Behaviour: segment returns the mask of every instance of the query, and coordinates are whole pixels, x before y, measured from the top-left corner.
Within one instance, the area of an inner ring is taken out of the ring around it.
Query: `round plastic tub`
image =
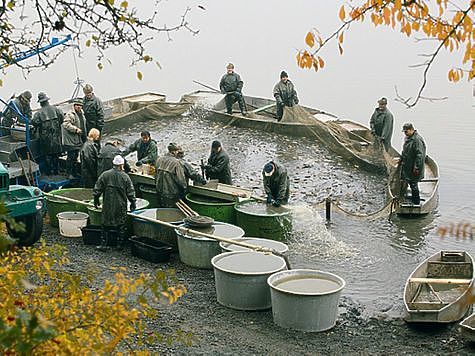
[[[71,211],[82,212],[87,213],[87,206],[80,204],[65,201],[55,197],[46,196],[45,199],[46,201],[50,225],[54,227],[59,227],[57,216],[58,213],[62,212]],[[93,198],[93,193],[92,189],[86,188],[68,188],[64,189],[52,190],[49,194],[62,196],[74,199],[81,201],[88,202]]]
[[[247,237],[242,237],[244,238],[234,239],[239,242],[244,242],[256,246],[268,248],[272,249],[280,253],[287,252],[289,249],[287,245],[279,241],[272,240],[268,239]],[[220,246],[223,252],[238,251],[249,251],[251,250],[245,247],[224,242],[220,242]]]
[[[234,206],[237,203],[210,197],[200,195],[192,194],[187,194],[186,197],[189,206],[200,215],[207,216],[212,218],[216,221],[234,224],[235,222],[235,213]]]
[[[222,252],[218,241],[211,238],[202,237],[191,232],[183,232],[178,229],[176,230],[180,260],[187,265],[198,268],[212,269],[211,259]],[[230,224],[220,222],[216,222],[209,228],[192,228],[194,230],[230,239],[236,239],[244,236],[244,231],[237,226]],[[181,227],[188,228],[184,223]]]
[[[271,289],[271,294],[273,317],[274,323],[281,327],[310,332],[317,332],[327,330],[331,328],[335,325],[338,314],[338,305],[341,292],[345,285],[345,281],[340,277],[332,273],[315,270],[305,269],[297,269],[275,273],[268,278],[267,282]]]
[[[156,189],[154,186],[146,185],[142,185],[144,184],[140,185],[139,186],[139,190],[143,199],[147,200],[149,203],[148,207],[151,208],[157,208],[158,206],[158,194]]]
[[[57,214],[57,218],[59,222],[59,230],[61,235],[67,237],[82,237],[82,232],[81,228],[86,226],[89,217],[87,213],[79,212],[61,212]]]
[[[223,253],[214,257],[211,262],[214,268],[216,290],[218,302],[227,307],[240,310],[263,310],[271,308],[271,299],[269,287],[267,284],[268,277],[272,274],[286,269],[286,264],[283,258],[270,254],[266,254],[250,251],[235,251]]]

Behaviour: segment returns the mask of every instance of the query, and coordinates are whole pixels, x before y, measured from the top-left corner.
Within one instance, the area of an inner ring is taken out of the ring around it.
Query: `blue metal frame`
[[[12,110],[24,121],[25,125],[25,143],[29,150],[30,147],[30,130],[29,128],[30,124],[30,120],[27,116],[23,115],[12,98],[8,102],[4,101],[0,96],[0,102],[6,105],[5,106],[5,107],[1,114],[5,114],[9,109]],[[22,131],[22,130],[10,127],[6,127],[0,124],[0,128],[3,128],[16,131]],[[0,132],[0,136],[2,136],[1,130]]]

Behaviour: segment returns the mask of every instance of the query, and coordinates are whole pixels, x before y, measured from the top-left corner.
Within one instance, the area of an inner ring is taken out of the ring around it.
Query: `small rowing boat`
[[[475,313],[473,313],[462,321],[460,324],[460,330],[465,339],[469,340],[467,341],[475,342]]]
[[[440,251],[427,259],[420,264],[409,277],[406,283],[404,293],[404,302],[406,310],[406,316],[405,318],[407,322],[421,322],[448,323],[457,321],[463,318],[471,308],[470,300],[474,283],[473,270],[473,261],[470,255],[463,251]]]

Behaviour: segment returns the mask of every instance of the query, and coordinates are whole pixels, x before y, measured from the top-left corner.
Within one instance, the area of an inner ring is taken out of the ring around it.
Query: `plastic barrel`
[[[46,201],[50,225],[54,227],[59,227],[58,219],[56,214],[67,211],[71,211],[82,212],[87,213],[87,206],[82,205],[77,203],[67,202],[58,198],[57,199],[47,196]],[[92,201],[93,197],[93,193],[92,189],[86,188],[67,188],[65,189],[61,189],[55,190],[50,192],[50,194],[63,196],[66,197],[86,202]]]
[[[200,215],[207,216],[212,218],[216,221],[234,224],[236,220],[236,214],[234,208],[236,203],[210,197],[193,194],[187,194],[186,197],[189,206]]]
[[[274,208],[265,209],[265,203],[258,203],[254,201],[244,201],[235,205],[236,217],[236,225],[240,226],[246,232],[246,236],[260,237],[275,240],[285,240],[292,230],[292,220],[291,211],[283,208],[273,209]],[[261,210],[266,212],[254,212],[250,209],[246,208],[248,204],[261,204],[264,206]]]
[[[156,189],[154,186],[146,185],[139,185],[139,190],[143,199],[147,200],[149,203],[148,207],[151,208],[156,208],[159,206],[158,201],[158,194]]]

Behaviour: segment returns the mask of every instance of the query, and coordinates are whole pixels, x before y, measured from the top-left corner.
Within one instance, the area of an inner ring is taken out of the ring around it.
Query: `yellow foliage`
[[[315,42],[314,34],[312,32],[308,32],[308,33],[305,39],[306,44],[310,47],[312,47],[314,46]]]
[[[345,15],[345,10],[344,5],[342,5],[339,12],[339,17],[342,22],[345,18],[346,14]]]

